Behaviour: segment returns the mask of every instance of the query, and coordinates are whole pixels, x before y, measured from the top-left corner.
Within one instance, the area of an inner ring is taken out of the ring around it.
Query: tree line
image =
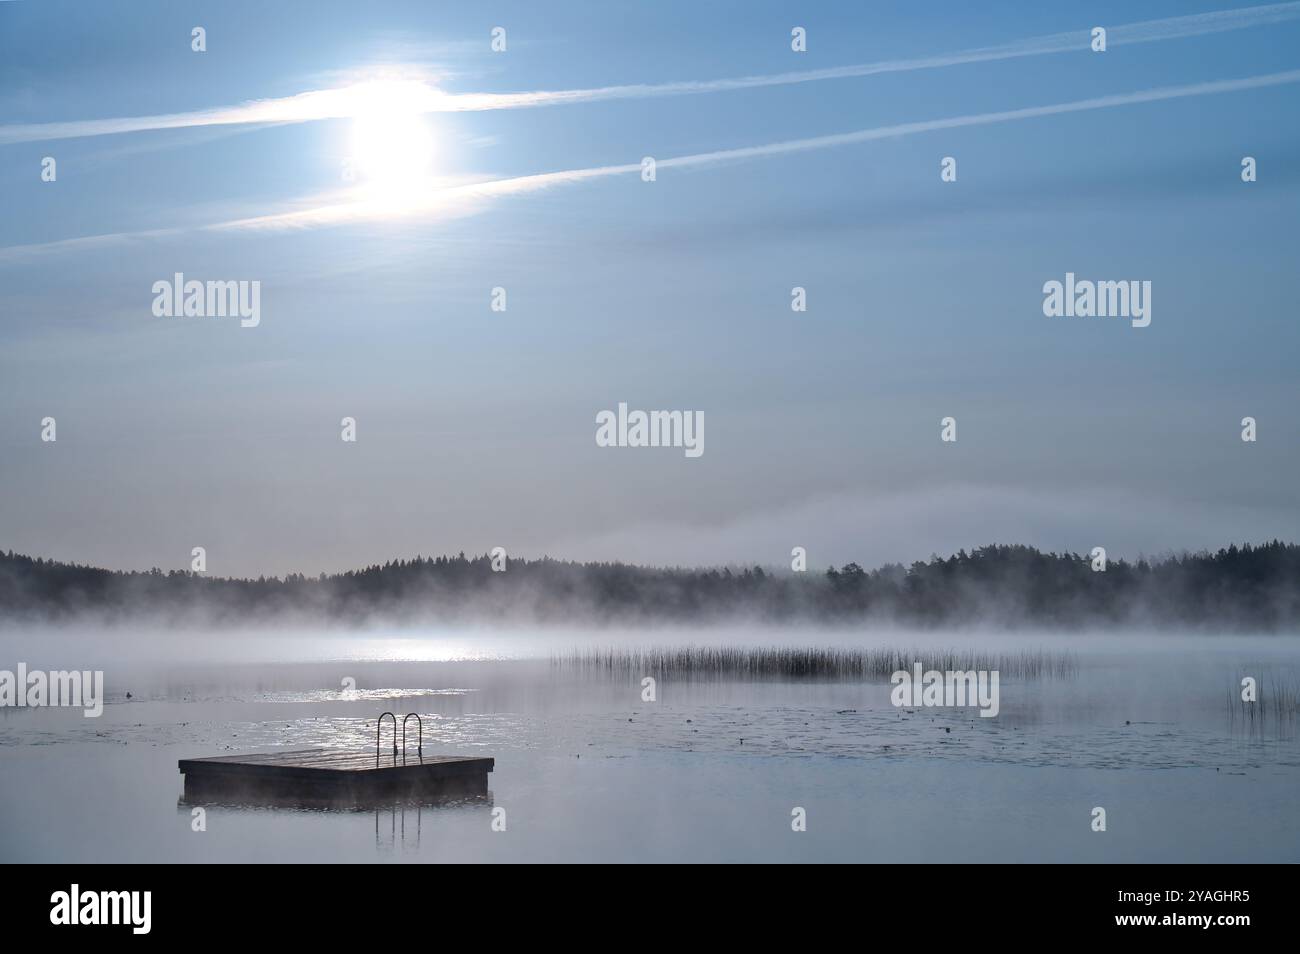
[[[760,567],[658,568],[610,562],[510,559],[505,572],[494,572],[491,557],[458,555],[395,560],[337,574],[236,579],[173,570],[117,571],[0,551],[0,619],[56,622],[88,614],[110,620],[149,616],[163,622],[246,623],[274,617],[352,624],[369,621],[506,620],[565,623],[699,623],[733,619],[840,624],[879,620],[928,627],[991,625],[1078,628],[1114,624],[1268,631],[1294,629],[1300,624],[1300,546],[1276,541],[1131,561],[1112,559],[1101,573],[1081,554],[1046,552],[1025,545],[992,545],[911,564],[890,564],[868,570],[854,562],[819,573],[764,570]]]

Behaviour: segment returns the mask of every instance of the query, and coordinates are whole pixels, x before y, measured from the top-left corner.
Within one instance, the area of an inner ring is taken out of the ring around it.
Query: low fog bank
[[[270,685],[301,676],[304,685],[338,688],[339,675],[357,675],[368,666],[388,666],[389,680],[362,685],[413,686],[400,667],[434,665],[445,680],[428,686],[461,686],[473,671],[511,671],[514,665],[534,679],[537,665],[554,672],[591,659],[678,656],[684,653],[903,653],[911,662],[943,655],[978,653],[1002,656],[1049,655],[1100,666],[1115,679],[1137,657],[1163,660],[1162,665],[1242,664],[1249,661],[1294,666],[1300,655],[1300,638],[1269,633],[1222,633],[1093,629],[1076,631],[991,628],[917,629],[884,625],[874,627],[809,625],[769,626],[724,623],[714,626],[601,627],[522,624],[373,626],[361,629],[275,624],[232,627],[218,631],[160,626],[144,619],[108,627],[83,619],[77,622],[37,624],[0,630],[7,670],[21,660],[31,669],[101,669],[113,674],[113,683],[130,689],[128,676],[176,678],[177,674],[245,673],[251,682]],[[330,677],[322,681],[314,676],[316,666],[326,666]]]
[[[1275,542],[1151,560],[1110,561],[1101,572],[1082,554],[1046,553],[1027,546],[990,546],[910,565],[892,564],[868,571],[853,563],[821,573],[742,568],[670,569],[619,564],[512,559],[498,572],[489,556],[416,557],[334,575],[247,579],[216,578],[176,571],[120,572],[0,552],[0,623],[19,626],[44,624],[147,625],[151,628],[247,629],[254,626],[360,628],[438,625],[610,627],[790,626],[906,628],[923,631],[974,628],[1083,631],[1124,629],[1198,631],[1300,632],[1300,546]]]

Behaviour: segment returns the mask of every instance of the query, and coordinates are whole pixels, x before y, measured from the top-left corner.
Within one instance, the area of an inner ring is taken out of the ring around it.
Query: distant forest
[[[820,573],[771,572],[758,568],[667,569],[620,564],[511,559],[505,572],[493,572],[490,557],[445,556],[399,560],[330,576],[230,579],[176,571],[115,571],[0,552],[0,619],[8,622],[71,621],[84,615],[107,621],[241,625],[282,620],[349,625],[367,622],[490,621],[595,624],[686,624],[733,621],[843,624],[876,621],[926,627],[974,625],[1081,627],[1116,625],[1249,630],[1300,629],[1300,546],[1275,542],[1151,560],[1111,560],[1103,572],[1094,571],[1086,557],[1072,553],[1046,553],[1024,545],[994,545],[910,565],[892,564],[869,571],[854,563]]]

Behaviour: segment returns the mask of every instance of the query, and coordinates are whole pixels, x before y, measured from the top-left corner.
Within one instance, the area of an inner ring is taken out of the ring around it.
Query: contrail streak
[[[370,110],[377,98],[415,113],[476,111],[543,107],[552,105],[723,92],[947,67],[966,64],[1086,50],[1091,39],[1088,29],[1031,38],[1007,44],[938,55],[795,72],[712,80],[612,86],[588,89],[505,93],[448,93],[418,81],[375,81],[346,87],[305,92],[296,96],[255,101],[235,106],[151,116],[0,126],[0,144],[61,139],[215,125],[305,122],[354,116]],[[1300,18],[1300,0],[1133,23],[1107,27],[1108,46],[1149,43],[1281,23]]]
[[[1158,88],[1040,106],[891,125],[829,135],[661,159],[656,162],[657,169],[689,168],[810,151],[947,129],[964,128],[1191,97],[1266,88],[1300,82],[1300,69],[1263,75]],[[381,219],[440,214],[448,217],[464,213],[472,200],[533,192],[556,186],[641,172],[640,162],[575,169],[456,185],[409,197],[396,211],[392,205],[355,201],[200,226],[191,231],[282,231]],[[0,248],[0,262],[32,254],[181,233],[183,228],[147,232],[107,234],[41,244]]]

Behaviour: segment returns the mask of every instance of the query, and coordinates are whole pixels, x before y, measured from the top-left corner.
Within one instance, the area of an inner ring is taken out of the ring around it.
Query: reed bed
[[[1228,688],[1226,698],[1228,712],[1231,722],[1262,723],[1268,720],[1295,720],[1300,712],[1300,675],[1294,670],[1279,672],[1266,667],[1258,667],[1249,672],[1239,672],[1233,685]],[[1243,701],[1241,679],[1248,675],[1256,678],[1256,702]]]
[[[969,649],[909,649],[901,647],[877,647],[871,648],[684,646],[659,648],[606,648],[577,650],[552,656],[552,664],[560,668],[590,672],[603,670],[613,676],[708,679],[722,677],[744,679],[873,680],[886,679],[899,670],[911,671],[918,661],[924,670],[994,670],[1007,679],[1064,679],[1073,677],[1080,667],[1074,654],[1037,649],[1006,653],[992,653]]]

